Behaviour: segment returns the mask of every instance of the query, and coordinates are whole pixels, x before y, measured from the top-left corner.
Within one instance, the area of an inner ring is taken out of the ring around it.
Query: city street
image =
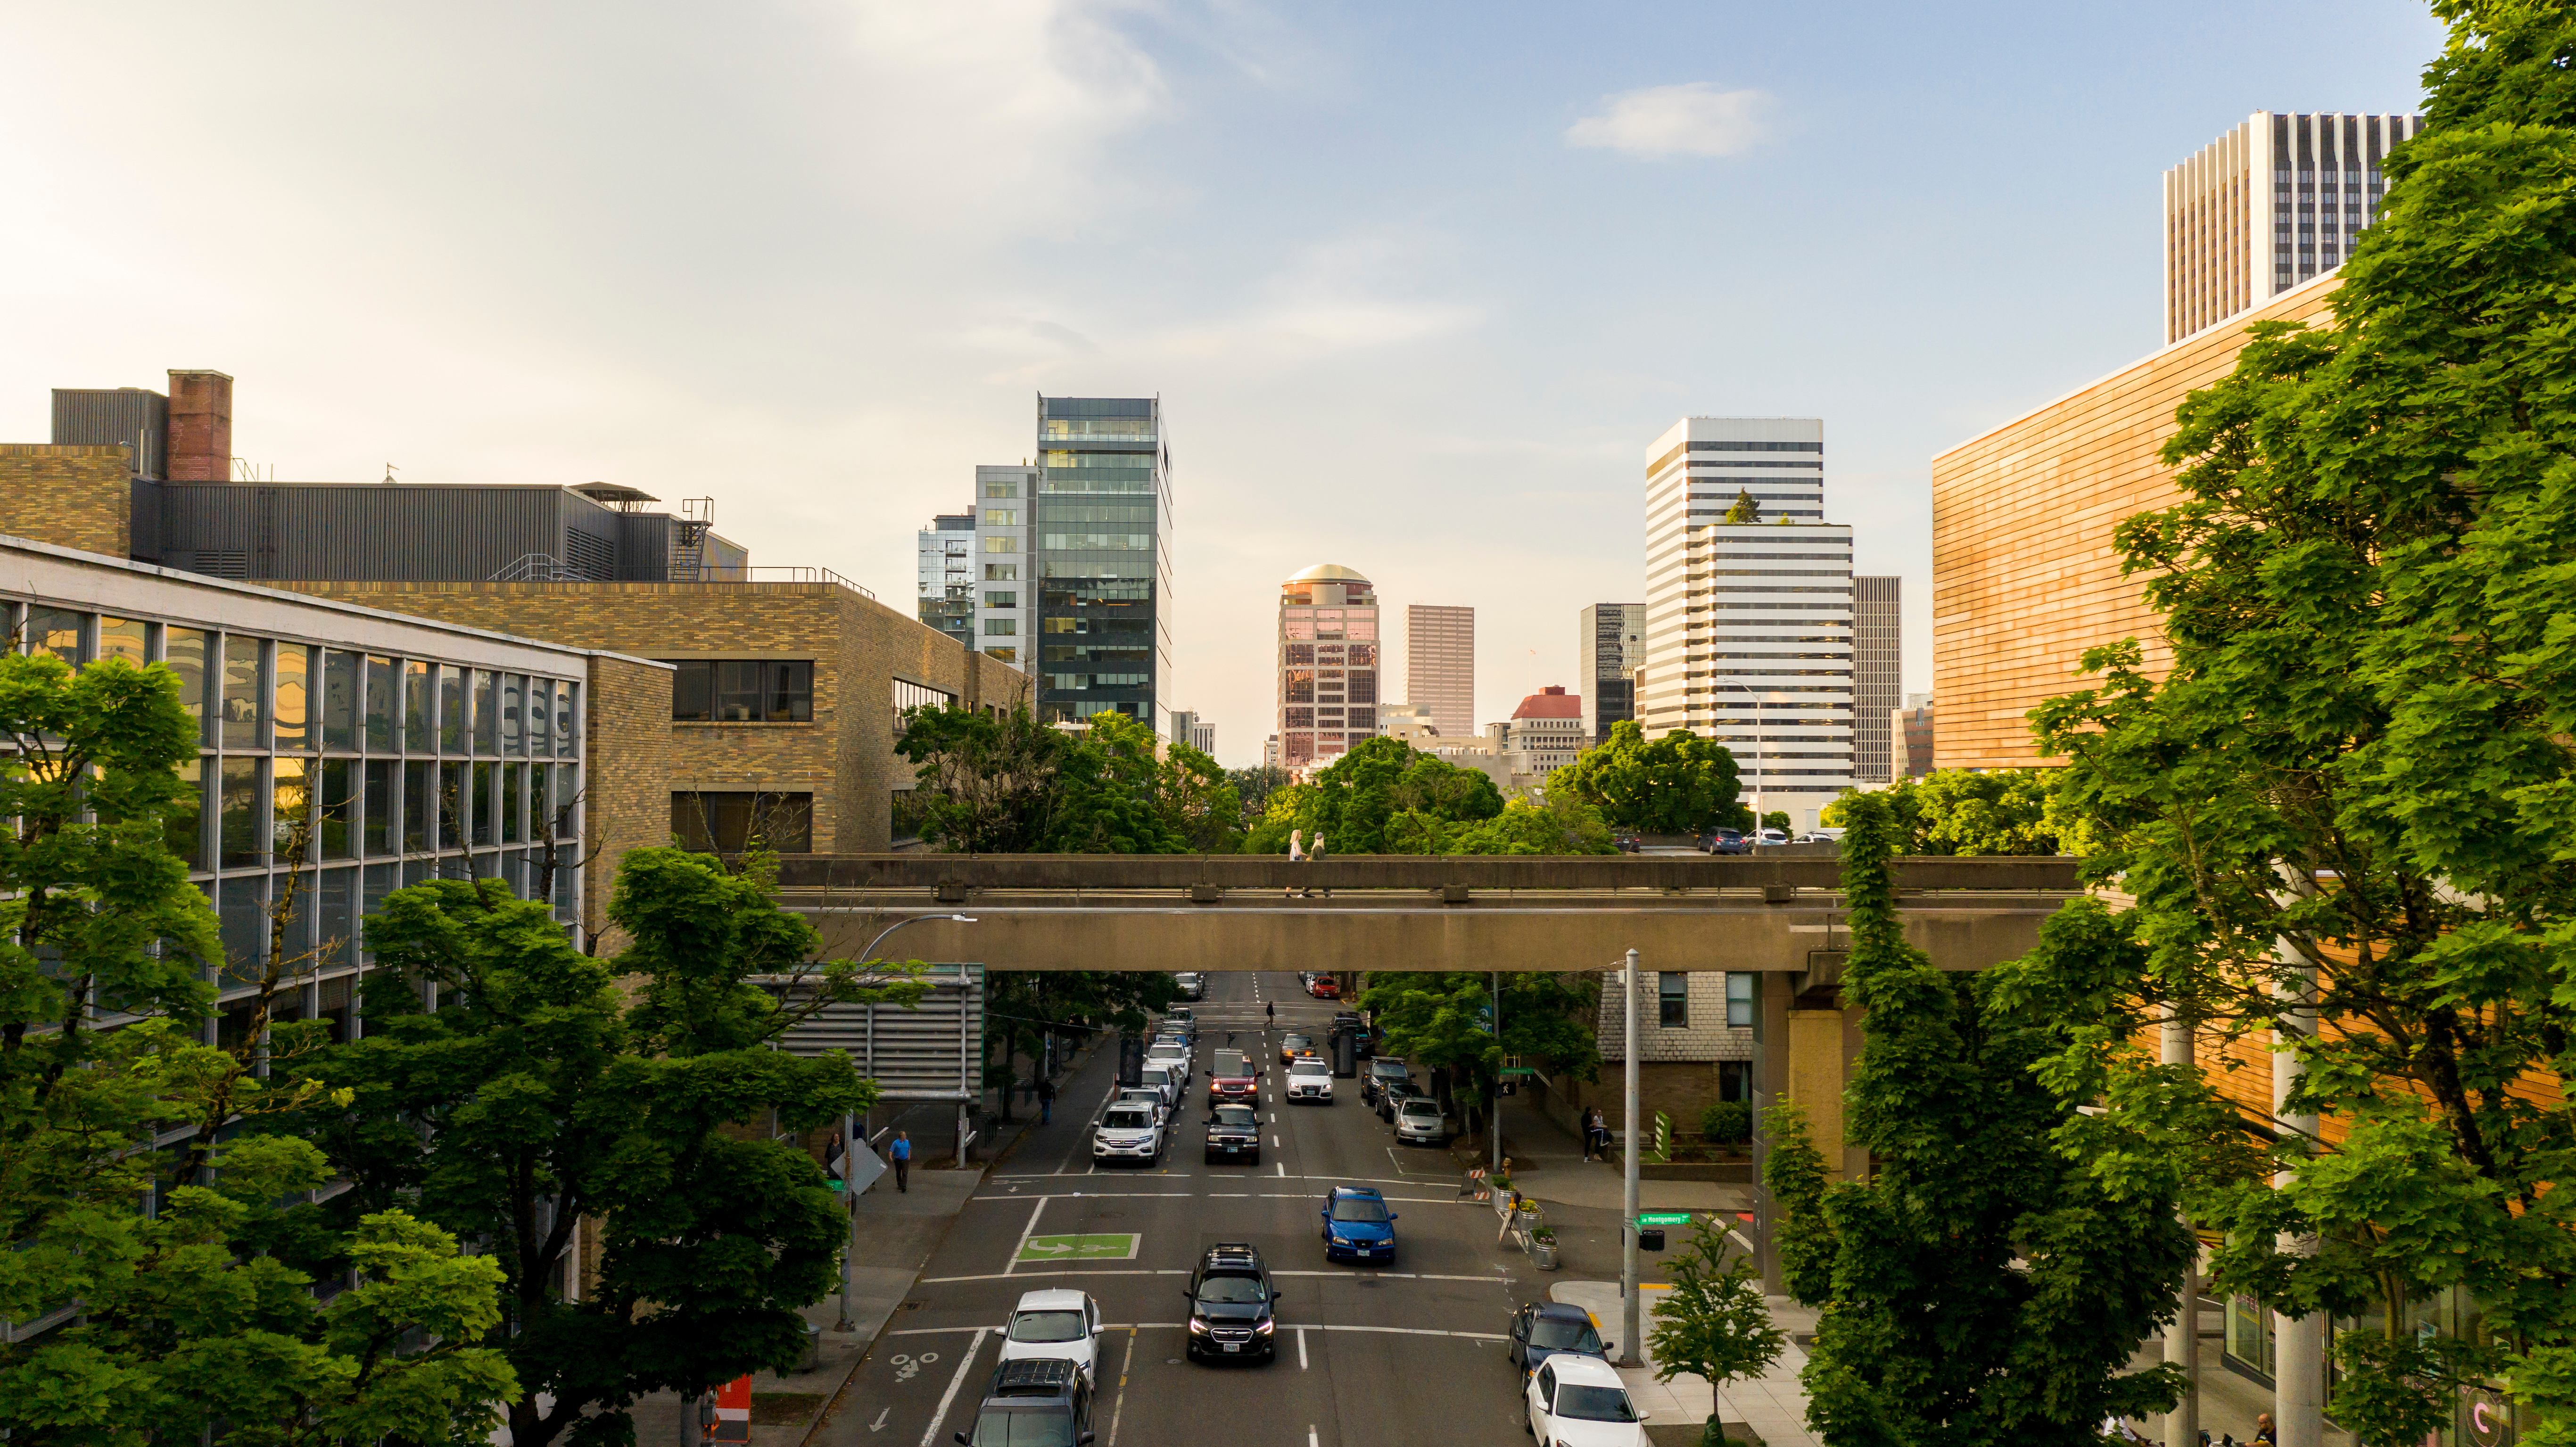
[[[1287,1107],[1279,1098],[1278,1035],[1282,1030],[1324,1026],[1339,1005],[1305,997],[1293,975],[1211,974],[1199,1021],[1194,1089],[1174,1122],[1175,1142],[1159,1167],[1092,1168],[1089,1125],[1112,1090],[1116,1051],[1100,1049],[1062,1087],[1052,1124],[1032,1129],[982,1184],[820,1435],[825,1443],[930,1447],[973,1425],[975,1403],[994,1366],[999,1330],[1023,1291],[1074,1286],[1094,1296],[1111,1328],[1102,1337],[1095,1429],[1100,1447],[1211,1443],[1355,1447],[1522,1442],[1517,1375],[1504,1359],[1503,1335],[1514,1307],[1545,1289],[1521,1252],[1497,1247],[1491,1209],[1458,1197],[1459,1174],[1445,1152],[1396,1146],[1389,1128],[1357,1100],[1357,1080],[1335,1080],[1335,1105]],[[1280,1330],[1274,1363],[1195,1365],[1184,1362],[1185,1280],[1199,1252],[1216,1241],[1251,1241],[1276,1276]],[[1261,1165],[1203,1165],[1207,1057],[1233,1032],[1235,1047],[1263,1052]],[[1335,1184],[1376,1185],[1398,1214],[1399,1255],[1391,1267],[1327,1265],[1318,1232],[1322,1194]],[[1276,1005],[1277,1024],[1265,1030],[1263,1006]]]

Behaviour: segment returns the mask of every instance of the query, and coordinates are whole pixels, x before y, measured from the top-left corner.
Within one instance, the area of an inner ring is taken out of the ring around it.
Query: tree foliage
[[[1943,770],[1900,780],[1876,794],[1887,802],[1897,831],[1896,852],[1909,855],[2047,855],[2074,851],[2064,846],[2075,826],[2056,806],[2058,770],[2033,768],[1983,771]],[[1826,805],[1821,820],[1827,827],[1846,823],[1845,806],[1854,795],[1847,794]]]
[[[1370,1013],[1382,1053],[1401,1056],[1414,1065],[1446,1073],[1454,1098],[1471,1125],[1480,1121],[1505,1054],[1546,1060],[1578,1079],[1596,1079],[1601,1058],[1596,1033],[1598,986],[1593,975],[1505,972],[1500,976],[1501,1031],[1492,1030],[1495,975],[1474,971],[1377,971],[1369,974],[1358,1003]]]
[[[1269,798],[1274,792],[1294,784],[1293,776],[1284,768],[1274,764],[1263,765],[1227,771],[1227,779],[1235,786],[1246,820],[1256,820],[1266,813]]]
[[[1492,819],[1503,812],[1504,800],[1490,778],[1479,770],[1461,768],[1393,737],[1370,737],[1312,775],[1308,783],[1276,790],[1243,847],[1246,853],[1286,853],[1291,833],[1301,830],[1309,841],[1323,833],[1331,853],[1452,853],[1440,847],[1454,827]]]
[[[1599,808],[1605,822],[1612,827],[1662,834],[1696,834],[1720,825],[1748,827],[1751,814],[1737,803],[1739,788],[1736,761],[1724,745],[1679,729],[1649,741],[1636,720],[1615,722],[1609,738],[1548,776],[1548,795],[1570,794]]]
[[[2501,1381],[2545,1419],[2525,1442],[2576,1441],[2576,1206],[2565,1189],[2576,1122],[2562,1100],[2576,1000],[2576,756],[2576,630],[2569,627],[2576,479],[2576,7],[2537,0],[2451,0],[2449,46],[2429,70],[2425,130],[2390,155],[2387,206],[2345,265],[2329,322],[2257,326],[2231,377],[2187,400],[2167,452],[2182,498],[2122,525],[2114,541],[2162,617],[2172,665],[2156,678],[2134,644],[2091,655],[2100,682],[2033,715],[2044,747],[2067,758],[2067,801],[2103,841],[2094,868],[2123,875],[2144,960],[2132,982],[2096,1002],[2091,1033],[2053,1065],[2060,1089],[2105,1099],[2102,1172],[2119,1176],[2187,1155],[2194,1219],[2225,1234],[2212,1280],[2298,1316],[2324,1310],[2377,1322],[2336,1334],[2341,1368],[2333,1411],[2368,1440],[2413,1439],[2463,1375]],[[2233,1039],[2287,1033],[2283,1049],[2305,1068],[2285,1109],[2329,1121],[2324,1139],[2278,1138],[2268,1113],[2235,1107],[2200,1071],[2159,1066],[2130,1036],[2170,1010],[2200,1033],[2205,1058]],[[2480,1332],[2429,1357],[2391,1306],[2457,1287],[2479,1303]]]
[[[995,715],[962,706],[912,709],[896,748],[916,769],[917,786],[907,811],[923,834],[950,852],[1147,853],[1233,852],[1241,839],[1241,801],[1234,784],[1214,760],[1186,743],[1161,743],[1146,725],[1114,711],[1093,715],[1080,732],[1040,724],[1026,707]]]
[[[27,1325],[77,1303],[71,1323],[0,1346],[0,1433],[14,1443],[134,1444],[213,1433],[248,1444],[474,1441],[488,1433],[495,1407],[518,1390],[501,1354],[478,1343],[497,1322],[498,1272],[459,1253],[456,1239],[393,1209],[354,1221],[349,1259],[356,1283],[321,1303],[313,1276],[282,1257],[279,1200],[327,1183],[328,1165],[308,1142],[247,1136],[217,1144],[217,1128],[310,1099],[297,1085],[270,1088],[256,1076],[257,1053],[284,1059],[305,1046],[318,1026],[288,1027],[219,1050],[196,1039],[215,999],[202,971],[224,957],[211,911],[169,843],[198,827],[196,798],[177,770],[197,757],[197,729],[168,670],[105,659],[75,673],[58,659],[0,652],[0,885],[0,1240],[0,1316]]]
[[[1805,1380],[1811,1425],[1824,1439],[1853,1447],[1977,1447],[1989,1443],[2094,1445],[2103,1419],[2168,1409],[2183,1385],[2174,1367],[2127,1371],[2136,1343],[2177,1312],[2177,1281],[2197,1246],[2177,1219],[2171,1179],[2107,1183],[2059,1146],[2058,1133],[2080,1116],[2041,1082],[2035,1068],[2066,1042],[2056,1017],[2064,972],[2043,970],[2007,989],[2015,968],[1947,975],[1904,941],[1888,862],[1897,831],[1885,799],[1865,794],[1849,800],[1841,858],[1853,941],[1844,979],[1845,1003],[1867,1012],[1867,1038],[1845,1098],[1849,1138],[1875,1158],[1873,1179],[1823,1185],[1826,1166],[1810,1143],[1775,1139],[1769,1161],[1793,1289],[1822,1308]],[[2082,903],[2050,921],[2038,954],[2114,961],[2100,907]]]
[[[1756,1267],[1748,1256],[1727,1263],[1728,1238],[1719,1219],[1700,1220],[1689,1241],[1663,1264],[1671,1289],[1654,1307],[1655,1326],[1647,1338],[1659,1380],[1668,1383],[1683,1372],[1697,1375],[1720,1390],[1730,1380],[1758,1375],[1777,1361],[1788,1337],[1772,1322]]]

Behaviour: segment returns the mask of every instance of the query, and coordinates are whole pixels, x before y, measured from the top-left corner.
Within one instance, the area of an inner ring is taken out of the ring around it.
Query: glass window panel
[[[405,751],[415,753],[431,753],[436,751],[435,720],[435,678],[430,664],[420,660],[405,660],[403,664],[405,683]]]
[[[436,860],[427,856],[419,856],[404,860],[402,865],[403,881],[406,886],[427,882],[436,876]]]
[[[319,986],[320,1003],[316,1018],[329,1024],[328,1039],[333,1043],[344,1043],[350,1039],[356,980],[351,975],[324,981]],[[339,943],[335,952],[330,942],[334,937],[329,934],[326,914],[324,953],[337,962],[325,968],[345,968],[354,957],[354,936],[345,930],[336,937]],[[326,878],[324,897],[327,902],[330,897],[331,886]],[[355,871],[339,871],[345,875],[354,875]],[[354,910],[349,917],[354,924]]]
[[[396,863],[369,864],[365,867],[360,921],[357,938],[360,949],[364,949],[364,919],[380,912],[390,894],[401,886],[400,865]]]
[[[222,743],[226,749],[261,747],[261,715],[265,696],[261,680],[263,640],[229,634],[224,639],[221,707]]]
[[[315,841],[312,836],[312,798],[308,785],[307,760],[283,756],[272,762],[271,856],[289,868],[315,858]]]
[[[811,722],[812,713],[812,664],[809,660],[774,661],[768,665],[770,701],[768,716],[771,721]]]
[[[356,857],[357,831],[356,777],[359,766],[354,760],[334,759],[319,762],[318,835],[316,857],[327,860],[348,860]]]
[[[1726,975],[1727,1022],[1730,1027],[1749,1027],[1754,1024],[1755,990],[1758,976],[1748,972],[1731,972]]]
[[[437,766],[427,762],[405,762],[402,820],[403,849],[406,854],[426,853],[431,846],[429,836],[432,818],[431,796],[434,792],[433,776]]]
[[[758,721],[762,716],[762,705],[759,662],[750,660],[722,660],[715,663],[716,721],[731,722]]]
[[[444,665],[439,670],[439,753],[461,754],[466,752],[470,743],[467,691],[469,683],[466,670]]]
[[[550,764],[534,765],[530,782],[529,815],[529,837],[533,840],[542,841],[551,837],[550,784],[555,770]]]
[[[148,640],[148,625],[141,620],[103,616],[99,619],[95,653],[97,659],[120,658],[138,667],[146,663]]]
[[[273,722],[274,747],[281,750],[305,749],[311,746],[309,676],[314,650],[306,645],[279,642],[274,651]]]
[[[672,833],[684,848],[731,853],[741,851],[755,841],[778,853],[810,852],[812,794],[744,791],[675,792],[672,797]]]
[[[166,833],[169,848],[193,870],[204,868],[204,780],[203,759],[191,758],[180,763],[176,770],[179,779],[188,787],[166,818]]]
[[[1659,972],[1658,988],[1659,1026],[1667,1028],[1683,1028],[1688,1026],[1688,976],[1686,972]]]
[[[473,753],[489,757],[497,752],[499,733],[497,694],[498,690],[497,675],[490,670],[475,670],[472,675],[473,691]]]
[[[76,669],[85,661],[84,637],[89,617],[81,612],[42,605],[30,605],[27,610],[24,638],[25,651],[30,654],[51,655]]]
[[[259,759],[237,758],[223,760],[220,779],[219,862],[223,868],[254,867],[262,863],[259,830]]]
[[[322,669],[320,714],[321,744],[324,749],[349,752],[358,748],[359,701],[363,690],[363,656],[334,649],[326,653]]]
[[[556,919],[568,921],[575,918],[577,906],[578,874],[578,845],[567,844],[557,847],[552,874],[552,902]]]
[[[556,772],[553,804],[554,833],[557,838],[577,840],[581,798],[581,782],[579,766],[573,765],[559,765]]]
[[[534,678],[531,682],[528,722],[531,755],[540,758],[550,757],[552,753],[552,680]]]
[[[676,662],[673,683],[673,719],[679,721],[711,721],[714,717],[715,663],[707,660],[682,660]]]
[[[528,765],[514,763],[501,766],[500,842],[512,844],[521,842],[523,835],[522,816],[525,800]]]
[[[267,876],[251,876],[220,881],[218,899],[219,927],[226,959],[221,983],[234,986],[257,982],[266,952],[268,930],[265,903]]]
[[[527,751],[525,712],[528,679],[524,675],[506,674],[501,677],[501,696],[499,754],[508,758],[524,758]]]
[[[395,752],[400,749],[395,720],[399,717],[399,673],[393,659],[384,656],[368,655],[364,663],[365,691],[363,706],[365,735],[364,746],[370,752]]]
[[[576,720],[580,691],[578,683],[559,683],[556,693],[555,724],[556,753],[558,757],[573,757],[579,754],[579,737]]]
[[[276,965],[281,976],[309,975],[313,967],[316,873],[308,871],[271,875],[268,913],[271,945],[280,952]],[[282,994],[277,1005],[277,1019],[301,1019],[301,990]]]
[[[380,857],[396,852],[397,831],[396,780],[401,763],[391,760],[369,760],[364,762],[364,791],[362,803],[364,853],[370,857]]]
[[[478,762],[470,766],[470,796],[466,810],[471,843],[476,846],[487,846],[495,843],[493,796],[496,765]]]
[[[463,764],[445,764],[440,766],[438,810],[439,820],[437,849],[452,850],[462,847],[465,813],[470,810],[468,766]]]
[[[205,742],[211,737],[205,729],[210,635],[204,630],[172,626],[165,630],[163,662],[178,678],[181,701],[190,716],[200,721],[200,741]]]

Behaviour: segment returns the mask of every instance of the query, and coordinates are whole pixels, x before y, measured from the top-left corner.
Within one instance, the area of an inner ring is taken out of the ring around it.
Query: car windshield
[[[1078,1310],[1031,1310],[1017,1313],[1010,1324],[1009,1337],[1012,1341],[1028,1343],[1053,1343],[1079,1341],[1086,1336],[1084,1314]]]
[[[1377,1060],[1372,1062],[1372,1072],[1381,1077],[1390,1079],[1403,1078],[1409,1073],[1407,1067],[1402,1061]]]
[[[1227,1106],[1218,1108],[1214,1115],[1214,1124],[1232,1127],[1251,1127],[1257,1125],[1257,1114],[1252,1108],[1243,1106]]]
[[[1329,1073],[1329,1066],[1319,1059],[1307,1058],[1300,1058],[1291,1062],[1290,1069],[1292,1074],[1305,1075],[1320,1075]]]
[[[1335,1200],[1331,1209],[1331,1219],[1337,1222],[1384,1223],[1390,1218],[1383,1200],[1354,1197],[1343,1197]]]
[[[1011,1410],[987,1408],[980,1413],[972,1437],[975,1447],[1075,1447],[1076,1436],[1070,1414],[1060,1408]]]
[[[1639,1420],[1624,1389],[1617,1387],[1570,1384],[1560,1387],[1553,1415],[1578,1420],[1617,1422],[1631,1422]]]
[[[1299,1034],[1288,1034],[1283,1039],[1283,1048],[1292,1049],[1307,1048],[1311,1043],[1309,1037]]]
[[[1436,1101],[1424,1098],[1409,1098],[1402,1102],[1400,1109],[1402,1114],[1408,1116],[1436,1117],[1441,1113]]]
[[[1529,1345],[1552,1350],[1598,1353],[1603,1350],[1600,1338],[1590,1323],[1554,1318],[1539,1318],[1533,1323]]]
[[[1148,1111],[1140,1109],[1112,1109],[1105,1117],[1103,1123],[1107,1129],[1149,1129],[1154,1123],[1154,1117]]]
[[[1259,1303],[1266,1300],[1266,1293],[1260,1281],[1254,1278],[1238,1276],[1213,1276],[1203,1279],[1197,1298],[1202,1302],[1233,1304]]]

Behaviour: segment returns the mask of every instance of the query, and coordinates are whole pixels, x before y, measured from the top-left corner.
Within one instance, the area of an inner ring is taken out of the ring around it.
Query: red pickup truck
[[[1211,1106],[1227,1103],[1255,1103],[1258,1096],[1258,1078],[1249,1053],[1237,1050],[1221,1049],[1213,1052],[1209,1080]]]

